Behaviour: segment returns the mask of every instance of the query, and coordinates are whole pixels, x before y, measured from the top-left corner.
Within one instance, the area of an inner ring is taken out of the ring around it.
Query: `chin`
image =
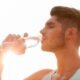
[[[48,47],[43,47],[42,45],[41,49],[44,51],[52,52],[50,51],[52,50]]]
[[[57,49],[56,47],[47,46],[49,47],[45,46],[42,45],[41,48],[43,51],[51,52],[55,52]]]

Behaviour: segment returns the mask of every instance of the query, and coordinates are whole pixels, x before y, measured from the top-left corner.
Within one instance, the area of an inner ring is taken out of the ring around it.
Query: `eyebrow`
[[[45,24],[50,25],[55,25],[55,23],[53,22],[48,22]]]

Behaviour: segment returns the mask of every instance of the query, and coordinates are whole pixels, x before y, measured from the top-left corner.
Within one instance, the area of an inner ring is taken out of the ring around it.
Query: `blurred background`
[[[50,16],[50,11],[52,7],[61,5],[62,6],[67,6],[74,7],[78,9],[80,9],[80,1],[78,0],[0,0],[0,29],[1,27],[0,32],[0,44],[1,42],[7,35],[11,33],[14,34],[18,34],[22,35],[26,32],[31,36],[37,36],[41,34],[39,33],[42,28],[43,28],[45,23]],[[40,49],[40,45],[41,45],[40,43],[35,47],[27,49],[25,54],[21,55],[17,55],[13,53],[6,53],[6,55],[4,55],[3,64],[4,62],[4,69],[2,75],[2,80],[22,80],[26,77],[27,77],[35,72],[40,70],[49,68],[55,70],[53,69],[57,69],[56,63],[56,59],[54,55],[55,54],[44,52]]]

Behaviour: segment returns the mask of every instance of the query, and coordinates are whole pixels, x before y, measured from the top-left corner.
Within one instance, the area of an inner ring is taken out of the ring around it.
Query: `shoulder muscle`
[[[29,77],[23,80],[40,80],[44,77],[43,76],[47,74],[51,71],[53,70],[47,69],[43,70],[41,70],[33,74]]]

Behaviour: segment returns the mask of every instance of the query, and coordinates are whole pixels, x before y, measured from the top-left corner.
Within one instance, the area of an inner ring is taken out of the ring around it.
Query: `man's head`
[[[66,46],[66,44],[69,45],[74,45],[76,46],[74,47],[79,46],[79,41],[80,43],[79,39],[80,31],[80,12],[77,10],[73,8],[65,7],[61,6],[57,6],[57,7],[52,8],[51,13],[50,11],[51,17],[46,23],[45,26],[41,31],[42,35],[43,35],[42,42],[42,49],[48,51],[54,51],[62,48]]]
[[[50,13],[51,16],[56,16],[57,17],[57,21],[58,21],[64,26],[61,26],[65,29],[70,27],[74,27],[78,29],[80,33],[80,11],[76,9],[67,7],[59,6],[56,7],[52,8],[51,12]]]

